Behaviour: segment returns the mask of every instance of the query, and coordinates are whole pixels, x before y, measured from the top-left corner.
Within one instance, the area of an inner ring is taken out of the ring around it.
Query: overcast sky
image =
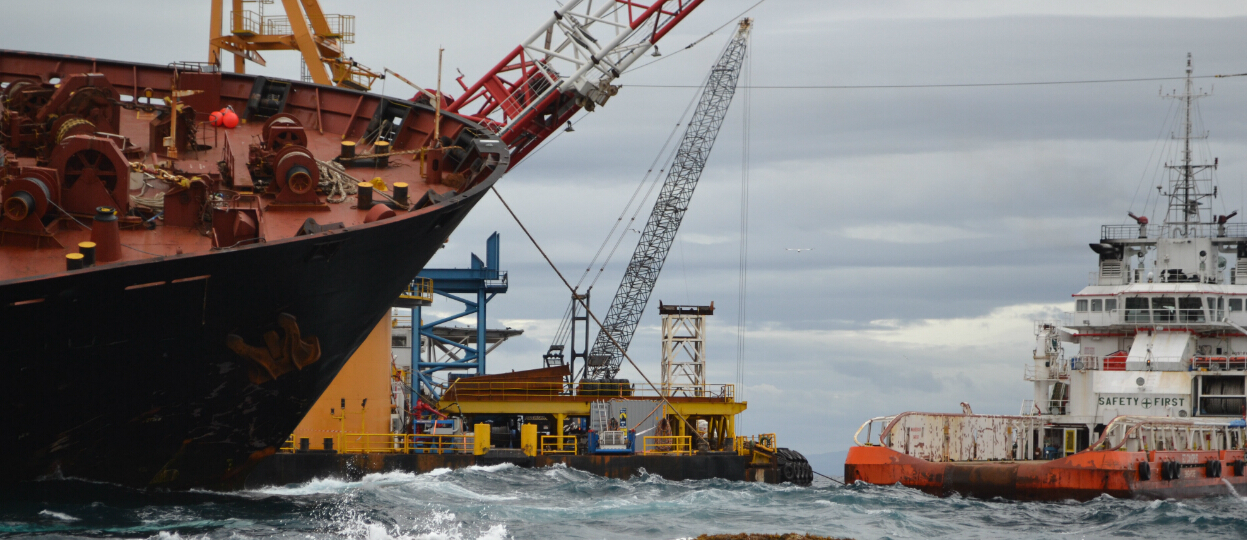
[[[1172,130],[1173,103],[1158,96],[1181,81],[961,88],[756,90],[751,91],[749,256],[744,433],[778,431],[780,443],[810,454],[845,450],[862,420],[909,410],[956,411],[964,400],[980,413],[1016,414],[1032,390],[1021,377],[1033,346],[1032,320],[1073,308],[1069,295],[1084,287],[1097,259],[1087,247],[1105,223],[1122,223],[1128,210],[1162,219],[1144,199],[1155,190],[1157,164],[1173,158],[1164,140]],[[768,0],[755,10],[748,79],[755,85],[904,85],[1086,80],[1182,76],[1187,52],[1194,54],[1196,75],[1247,73],[1247,2],[923,1],[852,2]],[[664,60],[624,76],[620,94],[507,175],[498,187],[563,272],[574,280],[586,266],[697,89],[632,87],[699,84],[731,33],[732,25],[680,54],[673,53],[734,18],[757,0],[708,0],[660,44]],[[736,334],[744,98],[740,90],[631,348],[631,355],[657,382],[659,346],[657,303],[716,304],[708,346],[711,383],[736,379]],[[556,2],[460,0],[452,3],[321,0],[326,12],[356,14],[357,41],[347,52],[373,68],[388,67],[427,87],[435,84],[437,47],[445,47],[447,89],[458,68],[471,83],[543,22]],[[76,2],[5,2],[0,47],[160,63],[207,59],[208,1]],[[464,267],[492,231],[502,232],[502,266],[510,272],[511,291],[490,305],[490,322],[527,331],[490,356],[490,372],[537,367],[569,299],[567,292],[492,194],[466,220],[431,267]],[[1201,155],[1220,158],[1218,213],[1244,209],[1247,174],[1247,77],[1196,81],[1215,95],[1200,102],[1200,124],[1210,135]],[[631,233],[593,291],[594,311],[603,317],[638,235]],[[298,77],[295,53],[268,52],[269,66],[253,72]],[[412,91],[391,79],[373,89],[408,98]]]

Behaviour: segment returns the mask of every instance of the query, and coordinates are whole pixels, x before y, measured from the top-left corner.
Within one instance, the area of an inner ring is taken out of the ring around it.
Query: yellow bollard
[[[537,425],[525,423],[521,427],[521,446],[525,455],[534,456],[537,454]]]
[[[484,455],[490,447],[491,424],[485,424],[483,423],[474,425],[474,442],[473,455]]]

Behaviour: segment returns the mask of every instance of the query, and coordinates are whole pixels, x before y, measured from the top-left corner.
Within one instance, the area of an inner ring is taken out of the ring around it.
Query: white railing
[[[1087,450],[1162,451],[1210,451],[1242,449],[1247,438],[1247,423],[1240,419],[1226,420],[1181,419],[1137,416],[1120,416],[1113,419],[1105,428],[1099,440],[1089,446]]]
[[[1044,429],[1051,418],[1043,415],[1003,416],[906,412],[898,415],[872,418],[864,423],[853,437],[858,446],[882,446],[907,455],[933,462],[1027,460],[1038,458],[1037,449],[1033,447],[1036,436]],[[1247,447],[1247,422],[1241,419],[1208,420],[1137,416],[1118,416],[1108,423],[1098,440],[1082,451],[1206,451],[1239,450]],[[867,443],[858,439],[864,430],[867,434]],[[879,434],[876,443],[870,437],[876,430]]]
[[[1089,272],[1088,281],[1088,286],[1099,286],[1122,285],[1128,284],[1131,282],[1130,278],[1133,274],[1133,270],[1123,266],[1120,275],[1108,276],[1103,275],[1098,271]]]
[[[1247,370],[1247,353],[1232,353],[1225,355],[1217,355],[1199,356],[1193,357],[1190,361],[1190,368],[1194,370],[1225,371],[1242,371]]]
[[[1046,367],[1037,367],[1033,364],[1028,363],[1024,365],[1024,380],[1031,381],[1042,381],[1061,380],[1068,379],[1071,363],[1063,360],[1056,360]]]
[[[1145,359],[1132,359],[1124,355],[1108,355],[1104,356],[1080,355],[1070,359],[1070,369],[1076,371],[1189,371],[1194,358],[1152,356]]]
[[[1062,319],[1066,324],[1076,326],[1104,326],[1118,324],[1125,324],[1142,326],[1200,324],[1224,325],[1226,318],[1238,324],[1247,324],[1247,312],[1208,308],[1204,309],[1171,310],[1167,309],[1125,309],[1120,308],[1111,310],[1062,312]],[[1119,306],[1124,298],[1119,298]]]

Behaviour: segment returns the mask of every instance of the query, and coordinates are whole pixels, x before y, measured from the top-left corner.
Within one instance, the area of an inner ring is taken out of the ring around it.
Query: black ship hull
[[[410,214],[355,227],[233,249],[122,264],[0,283],[0,406],[5,412],[4,444],[0,446],[0,484],[62,476],[140,486],[237,488],[251,467],[279,447],[410,282],[506,167],[500,167],[485,182],[424,214]],[[267,365],[247,356],[250,351],[271,357]]]

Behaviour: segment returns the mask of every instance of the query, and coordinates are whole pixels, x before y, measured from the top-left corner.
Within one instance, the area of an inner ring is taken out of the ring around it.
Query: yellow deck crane
[[[360,90],[368,90],[382,75],[344,55],[344,45],[354,43],[354,29],[355,17],[351,15],[325,14],[316,0],[232,0],[229,34],[223,32],[224,0],[211,0],[211,23],[209,45],[209,63],[221,66],[223,51],[234,54],[234,72],[244,73],[247,60],[265,67],[266,62],[259,51],[280,50],[297,50],[302,54],[305,72],[304,79],[323,85],[333,85]],[[264,6],[280,2],[284,16],[265,16]]]

